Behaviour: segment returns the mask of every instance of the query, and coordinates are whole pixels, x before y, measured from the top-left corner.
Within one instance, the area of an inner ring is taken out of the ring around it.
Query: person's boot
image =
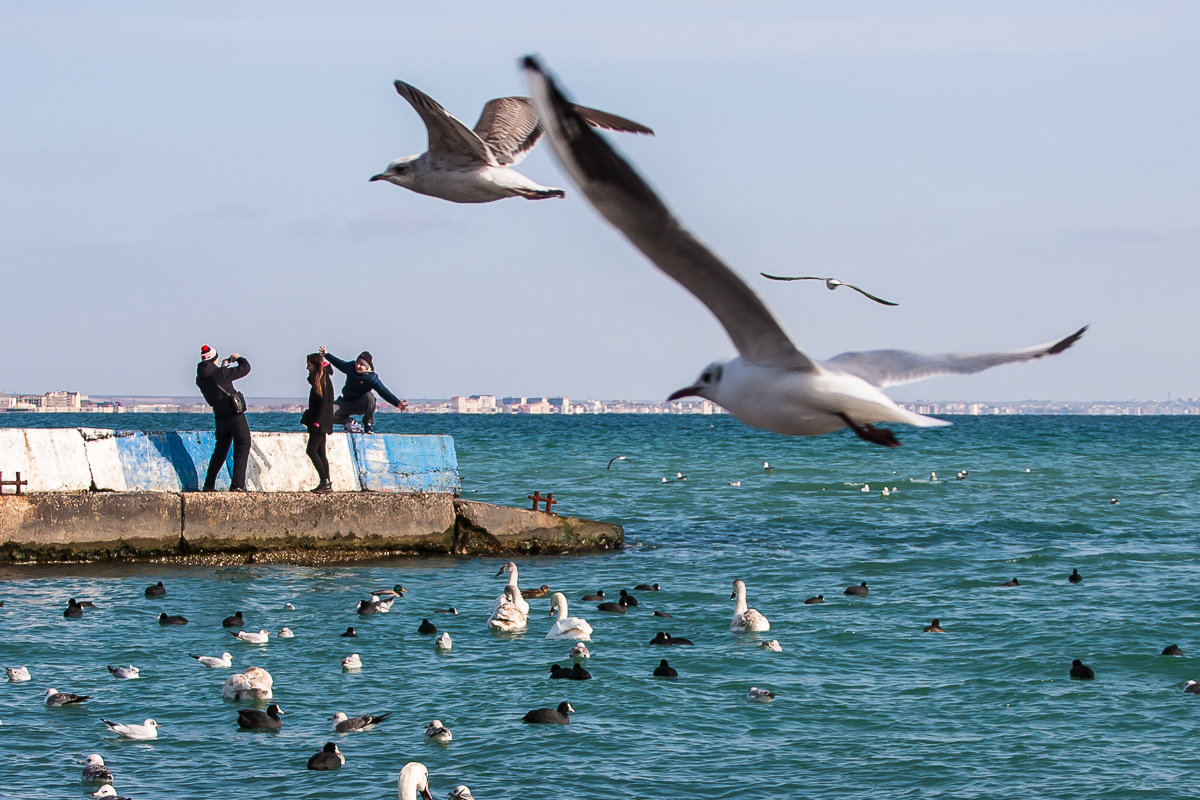
[[[322,480],[317,487],[310,491],[313,493],[318,493],[321,494],[333,492],[330,480]]]

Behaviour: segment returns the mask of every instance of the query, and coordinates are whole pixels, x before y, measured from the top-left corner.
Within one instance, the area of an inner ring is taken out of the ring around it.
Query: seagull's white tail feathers
[[[919,427],[943,427],[952,425],[954,423],[944,420],[918,414],[905,410],[905,413],[911,415],[911,419],[906,419],[904,423]]]

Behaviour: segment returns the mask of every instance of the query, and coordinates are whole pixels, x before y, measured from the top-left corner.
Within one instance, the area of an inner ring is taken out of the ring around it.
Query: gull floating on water
[[[686,231],[637,172],[585,123],[533,57],[526,57],[523,63],[531,81],[533,100],[558,160],[595,209],[664,272],[700,300],[717,318],[739,352],[738,358],[709,365],[694,384],[670,394],[668,400],[697,395],[718,404],[747,425],[786,435],[816,435],[848,427],[863,440],[886,446],[900,444],[891,430],[875,428],[872,423],[891,422],[930,428],[950,423],[904,410],[882,392],[883,388],[948,373],[973,373],[997,365],[1036,359],[1064,352],[1082,336],[1087,326],[1061,339],[1021,350],[988,353],[925,355],[895,350],[844,353],[824,362],[815,361],[798,349],[756,293],[711,251]]]
[[[81,780],[86,782],[111,784],[113,780],[113,776],[110,768],[104,764],[102,756],[98,754],[91,754],[78,763],[84,764],[81,775]]]
[[[44,700],[44,704],[49,707],[58,707],[85,702],[91,696],[81,696],[73,693],[65,692],[59,692],[54,688],[48,688]]]
[[[278,638],[294,638],[295,636],[294,632],[288,627],[284,627],[279,630],[278,635],[277,633]]]
[[[496,98],[486,103],[474,128],[470,129],[425,93],[398,79],[394,84],[396,91],[411,104],[426,126],[428,136],[427,153],[394,159],[385,171],[372,177],[371,181],[382,180],[419,193],[459,203],[482,203],[517,196],[529,199],[563,198],[566,194],[563,189],[539,185],[511,167],[520,163],[541,137],[543,131],[530,100],[523,97]],[[650,128],[616,115],[575,105],[574,110],[587,124],[621,132],[654,134]]]
[[[111,784],[107,784],[102,786],[96,791],[90,794],[91,797],[100,798],[107,800],[133,800],[125,795],[119,795]]]
[[[829,290],[834,290],[841,286],[845,286],[878,303],[889,306],[898,306],[898,303],[888,301],[868,292],[860,287],[832,277],[800,276],[791,277],[773,275],[763,272],[762,276],[773,280],[780,281],[817,280],[825,282],[826,286]]]
[[[141,724],[124,724],[102,719],[101,721],[113,732],[122,738],[138,740],[153,739],[158,738],[158,729],[162,726],[153,719],[147,719]]]
[[[775,698],[775,693],[768,690],[755,687],[751,687],[746,696],[746,699],[752,702],[772,702]]]
[[[264,644],[268,642],[270,634],[267,630],[262,629],[257,633],[245,631],[229,632],[231,636],[245,643],[258,644]]]
[[[16,667],[5,667],[7,677],[10,682],[22,682],[31,680],[31,676],[26,666],[20,666]]]
[[[232,655],[228,652],[223,652],[220,657],[204,656],[188,654],[194,659],[204,666],[211,668],[229,668],[232,664]]]
[[[452,732],[442,724],[440,720],[435,719],[429,723],[424,732],[424,740],[439,743],[449,743],[452,739]]]
[[[773,639],[760,642],[760,648],[776,652],[782,652],[783,648],[777,639]]]
[[[332,730],[339,733],[343,733],[368,730],[387,719],[393,712],[385,712],[377,714],[366,714],[353,717],[349,717],[343,712],[337,711],[329,719],[333,721]]]
[[[452,640],[448,632],[442,631],[435,640],[435,651],[444,653],[451,651],[453,645]]]
[[[363,665],[360,656],[356,653],[352,653],[352,654],[340,660],[343,671],[352,671],[361,670]]]
[[[127,666],[117,666],[107,665],[107,669],[115,678],[123,680],[135,679],[139,678],[140,673],[140,669],[131,664]]]
[[[468,786],[460,784],[452,788],[448,795],[448,800],[475,800]]]

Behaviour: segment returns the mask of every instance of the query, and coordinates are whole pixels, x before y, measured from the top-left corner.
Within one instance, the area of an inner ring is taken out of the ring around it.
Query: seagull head
[[[715,401],[715,395],[724,375],[725,362],[714,362],[705,368],[695,383],[691,386],[682,388],[674,392],[667,398],[668,402],[689,396],[696,396]]]
[[[414,155],[399,158],[391,162],[383,172],[373,176],[368,180],[372,182],[382,180],[402,187],[409,188],[413,185],[415,173],[413,166],[419,156]]]

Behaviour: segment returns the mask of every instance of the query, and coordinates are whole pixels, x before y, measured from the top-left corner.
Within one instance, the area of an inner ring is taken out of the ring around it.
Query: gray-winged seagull
[[[523,97],[503,97],[487,101],[473,130],[469,128],[430,97],[407,83],[397,80],[394,84],[397,92],[411,104],[427,127],[428,151],[422,154],[403,157],[392,161],[384,172],[371,177],[371,181],[381,180],[427,195],[459,203],[481,203],[517,196],[529,199],[560,198],[566,196],[563,189],[540,185],[513,169],[537,143],[543,131],[530,100]],[[650,128],[619,116],[582,106],[572,107],[587,124],[616,131],[654,135]]]
[[[532,56],[522,61],[531,81],[533,101],[559,162],[595,208],[661,270],[698,298],[717,317],[738,350],[739,357],[709,365],[694,384],[672,393],[667,400],[696,395],[713,401],[748,425],[787,435],[816,435],[848,427],[863,440],[886,446],[900,445],[891,430],[873,427],[872,422],[891,422],[931,428],[949,423],[902,409],[880,389],[946,373],[972,373],[1001,364],[1031,360],[1064,352],[1082,336],[1087,326],[1062,339],[1021,350],[991,353],[925,355],[895,350],[844,353],[824,362],[814,361],[796,347],[764,303],[738,275],[682,227],[646,182],[583,120]]]
[[[802,276],[778,276],[760,272],[762,276],[772,280],[783,281],[816,280],[823,281],[829,290],[834,290],[840,286],[845,286],[878,303],[889,306],[898,306],[898,303],[885,300],[857,286],[832,277]]]

